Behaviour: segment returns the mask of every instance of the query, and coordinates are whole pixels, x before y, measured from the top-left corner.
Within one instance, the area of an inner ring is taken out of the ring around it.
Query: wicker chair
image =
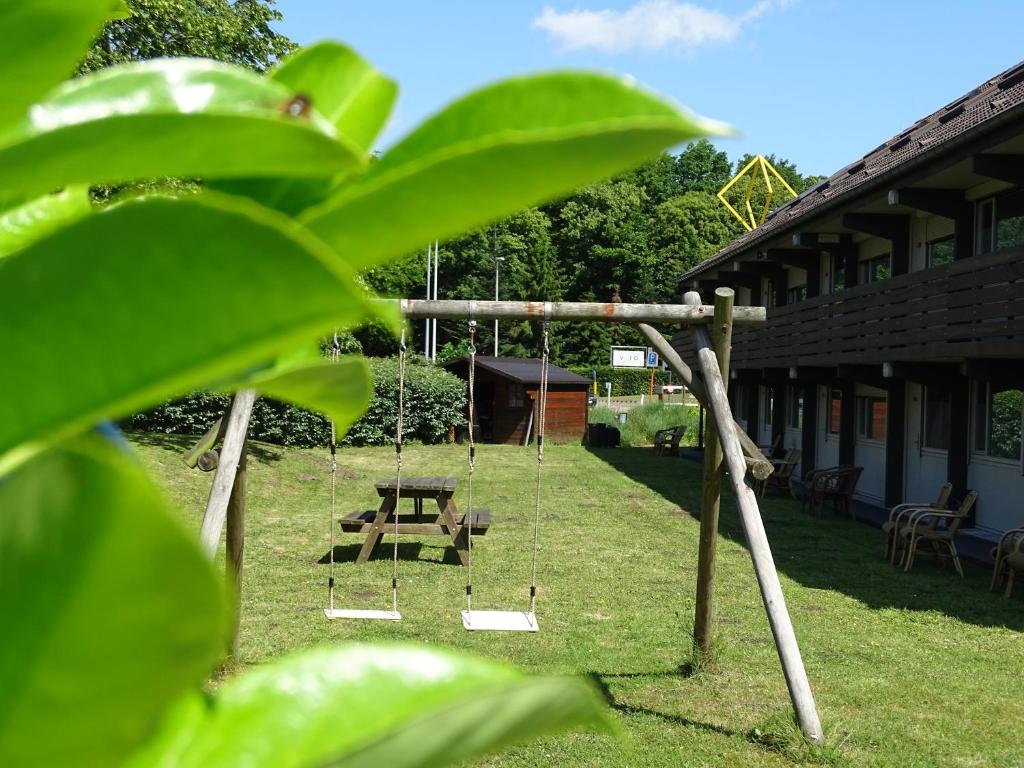
[[[816,513],[820,516],[823,510],[825,502],[831,500],[837,510],[841,507],[853,520],[855,517],[851,503],[856,487],[864,467],[854,466],[838,466],[835,467],[808,472],[801,484],[794,484],[794,495],[800,495],[802,510],[809,509],[812,514]]]
[[[910,502],[897,505],[891,509],[888,520],[882,525],[882,529],[886,536],[886,556],[894,565],[896,558],[896,534],[901,523],[908,516],[912,510],[930,508],[939,511],[945,511],[948,500],[953,488],[952,483],[946,482],[941,487],[935,502],[931,504]]]
[[[956,510],[945,511],[926,508],[910,511],[896,533],[897,540],[896,544],[902,551],[900,563],[906,573],[912,568],[917,551],[922,544],[929,544],[936,556],[941,557],[947,549],[959,576],[964,575],[955,544],[955,536],[961,525],[968,517],[977,499],[977,492],[971,491],[964,498]]]
[[[989,590],[994,591],[1005,584],[1004,594],[1008,599],[1012,594],[1016,572],[1024,573],[1024,526],[1004,531],[997,545],[991,552],[994,562],[993,575]]]

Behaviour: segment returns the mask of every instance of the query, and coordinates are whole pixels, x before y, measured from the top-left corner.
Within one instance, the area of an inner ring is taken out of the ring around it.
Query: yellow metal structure
[[[763,223],[772,206],[774,192],[771,177],[775,178],[790,195],[796,198],[797,194],[776,169],[763,156],[757,155],[716,194],[718,198],[747,231],[751,231]],[[726,193],[743,178],[747,178],[747,187],[743,202],[744,214],[737,210],[726,198]],[[759,217],[755,215],[751,201],[759,179],[763,179],[766,193]]]

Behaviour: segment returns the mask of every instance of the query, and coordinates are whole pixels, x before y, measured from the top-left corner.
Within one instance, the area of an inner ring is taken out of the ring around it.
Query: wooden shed
[[[537,424],[541,365],[541,359],[476,356],[475,390],[476,420],[482,442],[524,444],[535,437]],[[548,382],[548,403],[546,417],[546,437],[550,442],[581,442],[586,431],[589,380],[555,365],[549,365]],[[468,358],[461,358],[445,364],[446,369],[468,382]]]

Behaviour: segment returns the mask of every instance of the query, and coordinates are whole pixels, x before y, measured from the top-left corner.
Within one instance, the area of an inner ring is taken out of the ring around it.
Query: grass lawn
[[[788,697],[732,500],[723,499],[718,582],[720,671],[686,673],[690,652],[698,530],[700,467],[687,461],[654,457],[651,448],[590,451],[577,446],[551,446],[545,451],[545,500],[540,567],[539,634],[466,633],[461,627],[465,573],[440,537],[409,538],[400,545],[400,623],[326,621],[321,612],[326,600],[329,500],[328,456],[326,450],[297,450],[252,445],[241,646],[244,663],[255,664],[290,650],[329,642],[403,640],[448,646],[503,659],[532,671],[590,676],[605,695],[623,729],[622,740],[579,732],[519,747],[483,762],[486,766],[784,766],[797,765],[908,766],[1024,766],[1021,744],[1024,605],[987,593],[988,572],[969,567],[966,581],[925,559],[907,576],[883,562],[881,532],[840,518],[809,519],[788,499],[763,503],[765,522],[830,746],[821,751],[803,746],[791,721]],[[475,608],[523,608],[527,599],[535,458],[532,448],[481,446],[473,500],[494,510],[495,524],[474,550]],[[144,460],[197,527],[212,477],[186,469],[179,460],[186,438],[136,436]],[[353,564],[362,537],[341,534],[336,551],[339,606],[386,608],[390,581],[390,545],[363,567]],[[339,451],[339,513],[377,506],[372,480],[393,473],[393,449],[365,448]],[[408,447],[405,453],[405,475],[466,474],[463,446]],[[464,480],[455,499],[464,507]]]

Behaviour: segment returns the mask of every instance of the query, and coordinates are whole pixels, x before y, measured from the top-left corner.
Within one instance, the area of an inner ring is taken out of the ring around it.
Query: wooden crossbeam
[[[964,190],[935,188],[902,188],[888,190],[888,205],[901,205],[947,218],[955,219],[962,214],[963,210],[967,205]]]

